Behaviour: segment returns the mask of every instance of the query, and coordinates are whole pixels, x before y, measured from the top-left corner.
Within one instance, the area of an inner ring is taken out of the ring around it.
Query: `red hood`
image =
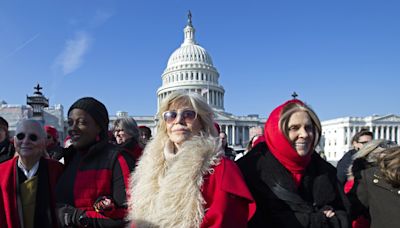
[[[270,151],[277,159],[281,164],[293,174],[301,174],[310,162],[312,152],[307,154],[307,155],[303,157],[299,156],[288,140],[279,128],[279,121],[281,114],[282,109],[287,105],[291,103],[305,104],[301,101],[296,99],[291,100],[287,101],[273,110],[270,115],[265,125],[264,136],[268,147]],[[297,177],[294,178],[297,179]]]

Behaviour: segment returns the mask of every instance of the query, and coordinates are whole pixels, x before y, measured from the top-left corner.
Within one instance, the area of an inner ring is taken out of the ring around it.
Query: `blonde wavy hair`
[[[181,90],[172,93],[166,97],[163,101],[160,106],[159,112],[157,113],[157,117],[159,121],[157,127],[157,133],[154,139],[160,140],[165,142],[168,138],[167,129],[167,125],[163,118],[162,114],[166,111],[168,111],[171,106],[175,104],[190,105],[193,109],[197,114],[196,118],[199,120],[201,127],[200,134],[201,134],[207,137],[210,136],[217,137],[218,135],[217,131],[214,125],[214,117],[213,111],[204,99],[204,98],[197,93],[192,93]]]

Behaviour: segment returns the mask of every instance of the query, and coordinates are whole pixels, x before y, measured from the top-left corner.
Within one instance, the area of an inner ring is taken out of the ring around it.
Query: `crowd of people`
[[[226,133],[221,131],[214,119],[212,109],[200,94],[179,91],[171,94],[161,103],[157,118],[157,132],[153,136],[150,128],[138,125],[132,117],[117,118],[110,130],[108,112],[104,104],[92,97],[83,97],[72,104],[68,111],[68,137],[60,139],[57,129],[34,119],[24,119],[17,124],[15,135],[10,138],[6,119],[0,117],[0,227],[127,227],[136,228],[201,227],[299,227],[320,228],[400,227],[400,218],[396,215],[400,209],[400,147],[394,142],[378,139],[366,128],[355,134],[352,140],[353,149],[345,154],[336,167],[327,162],[317,148],[321,138],[321,123],[316,113],[303,101],[296,99],[289,100],[278,106],[271,112],[265,124],[264,132],[251,138],[244,153],[237,154],[228,146]]]

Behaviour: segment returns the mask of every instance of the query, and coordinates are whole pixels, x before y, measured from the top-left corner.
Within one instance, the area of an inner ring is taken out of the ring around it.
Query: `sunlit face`
[[[40,127],[37,123],[29,122],[23,122],[20,127],[19,126],[14,137],[14,144],[16,152],[23,158],[34,160],[38,160],[42,155],[45,150],[46,146],[46,139],[40,135]]]
[[[197,115],[194,119],[190,118],[182,118],[182,112],[186,110],[194,110],[192,106],[188,104],[179,102],[173,104],[169,107],[168,111],[174,111],[178,113],[175,119],[171,122],[166,121],[167,133],[170,140],[174,143],[176,147],[179,147],[182,143],[191,138],[195,135],[199,134],[201,130],[201,125]]]
[[[289,140],[293,147],[297,152],[300,156],[304,156],[311,152],[313,148],[314,138],[315,137],[314,132],[314,128],[310,116],[306,112],[302,111],[297,111],[290,116],[288,123],[288,132]]]
[[[100,127],[96,123],[94,119],[85,111],[81,109],[74,109],[70,111],[68,118],[68,132],[71,137],[71,141],[75,148],[80,149],[87,148],[95,143],[96,139],[100,132]]]
[[[116,140],[117,144],[122,144],[124,143],[129,139],[133,137],[125,131],[124,130],[123,128],[119,127],[117,127],[114,131],[114,136]]]
[[[359,150],[365,146],[368,142],[372,141],[373,138],[369,135],[363,135],[359,137],[358,141],[353,144],[356,150]]]

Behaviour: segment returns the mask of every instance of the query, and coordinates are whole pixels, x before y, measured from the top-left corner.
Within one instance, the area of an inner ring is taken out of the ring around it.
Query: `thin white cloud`
[[[80,67],[84,61],[84,57],[88,50],[91,44],[91,39],[90,35],[86,32],[77,32],[74,38],[66,41],[64,49],[60,55],[56,59],[55,65],[56,69],[60,69],[63,75],[67,75],[72,73]]]
[[[35,40],[40,36],[40,33],[38,33],[36,34],[32,37],[14,49],[14,50],[4,57],[0,59],[0,63],[1,62],[16,54],[17,53],[27,46],[29,44]]]

